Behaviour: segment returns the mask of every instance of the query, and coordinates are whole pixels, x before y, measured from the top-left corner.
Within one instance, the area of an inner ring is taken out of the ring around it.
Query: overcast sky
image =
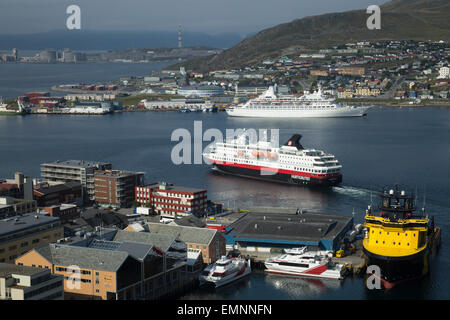
[[[66,28],[66,8],[70,5],[77,4],[81,9],[81,29],[89,30],[176,30],[179,23],[184,30],[206,32],[212,34],[227,32],[236,32],[242,35],[259,31],[266,28],[298,18],[332,12],[339,12],[356,9],[363,9],[373,4],[380,5],[388,0],[218,0],[0,0],[0,33],[6,34],[15,33],[32,33],[62,29]]]

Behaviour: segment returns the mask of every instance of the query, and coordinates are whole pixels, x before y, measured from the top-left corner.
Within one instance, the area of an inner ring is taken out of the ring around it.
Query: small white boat
[[[246,259],[238,257],[236,258],[230,258],[223,256],[213,264],[204,269],[204,270],[199,277],[200,285],[202,285],[208,282],[214,284],[216,288],[227,284],[242,278],[250,274],[251,272],[250,260],[247,261]]]
[[[346,271],[343,265],[332,262],[332,252],[328,251],[322,251],[306,252],[306,247],[302,253],[287,253],[277,257],[267,259],[265,263],[265,272],[270,273],[310,277],[318,278],[343,279],[345,276]],[[295,251],[300,251],[300,248]]]

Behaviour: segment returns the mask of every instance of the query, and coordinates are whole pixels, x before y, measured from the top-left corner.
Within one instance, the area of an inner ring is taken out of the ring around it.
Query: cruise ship
[[[229,257],[223,256],[213,264],[209,266],[200,274],[199,279],[201,285],[208,283],[213,284],[216,288],[230,283],[240,279],[250,274],[251,272],[250,260],[246,260],[240,257]]]
[[[346,270],[342,264],[337,264],[332,262],[332,251],[315,251],[309,252],[305,249],[301,252],[287,253],[277,257],[267,259],[265,263],[265,272],[270,273],[318,278],[341,279],[345,277]]]
[[[270,86],[267,91],[256,98],[248,101],[244,104],[226,110],[229,116],[240,117],[258,117],[281,118],[309,118],[332,117],[358,117],[365,116],[369,107],[344,106],[331,99],[324,97],[320,88],[315,92],[311,94],[307,92],[302,97],[286,96],[277,96],[273,86]]]
[[[282,146],[274,146],[270,141],[259,141],[253,144],[248,141],[245,132],[237,138],[224,142],[218,142],[212,147],[207,152],[203,153],[204,158],[212,164],[214,170],[224,173],[267,181],[301,185],[309,185],[332,186],[337,185],[342,182],[341,165],[332,154],[328,154],[322,151],[314,149],[306,149],[300,144],[301,134],[295,134]]]
[[[384,190],[379,194],[382,200],[378,212],[374,212],[370,205],[366,212],[364,225],[366,233],[363,242],[363,252],[368,258],[368,265],[375,265],[379,266],[381,274],[379,278],[387,290],[398,283],[422,277],[429,272],[429,256],[431,251],[440,244],[440,228],[434,226],[434,219],[425,214],[425,209],[415,213],[415,204],[414,195],[399,190],[397,185],[394,189]]]

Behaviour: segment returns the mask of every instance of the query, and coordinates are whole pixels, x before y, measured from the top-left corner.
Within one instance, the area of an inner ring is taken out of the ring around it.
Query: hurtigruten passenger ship
[[[244,104],[226,110],[229,116],[242,117],[259,117],[282,118],[303,118],[326,117],[357,117],[364,116],[370,107],[365,107],[345,106],[338,103],[332,99],[328,99],[324,97],[320,88],[315,92],[311,94],[308,93],[300,97],[288,96],[276,96],[273,86],[270,86],[266,92],[254,99],[249,100]]]
[[[304,149],[300,143],[301,135],[295,133],[284,146],[278,147],[267,141],[259,141],[253,144],[248,142],[245,133],[237,138],[230,141],[216,143],[211,149],[202,155],[213,165],[213,169],[226,173],[246,177],[269,181],[301,185],[305,184],[329,186],[336,185],[342,182],[341,165],[332,154],[328,154],[322,151],[313,149]]]

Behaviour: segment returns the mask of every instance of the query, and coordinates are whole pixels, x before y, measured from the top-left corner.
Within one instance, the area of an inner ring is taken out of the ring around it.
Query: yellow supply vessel
[[[368,265],[376,265],[380,268],[381,278],[385,288],[389,288],[399,282],[420,277],[428,273],[429,269],[429,263],[430,243],[435,235],[434,219],[430,219],[423,208],[419,213],[415,213],[415,202],[412,194],[408,195],[405,191],[400,191],[396,185],[395,189],[383,190],[380,194],[382,201],[379,207],[379,213],[372,212],[371,205],[366,212],[364,226],[366,230],[365,237],[363,241],[363,251],[368,258]]]

